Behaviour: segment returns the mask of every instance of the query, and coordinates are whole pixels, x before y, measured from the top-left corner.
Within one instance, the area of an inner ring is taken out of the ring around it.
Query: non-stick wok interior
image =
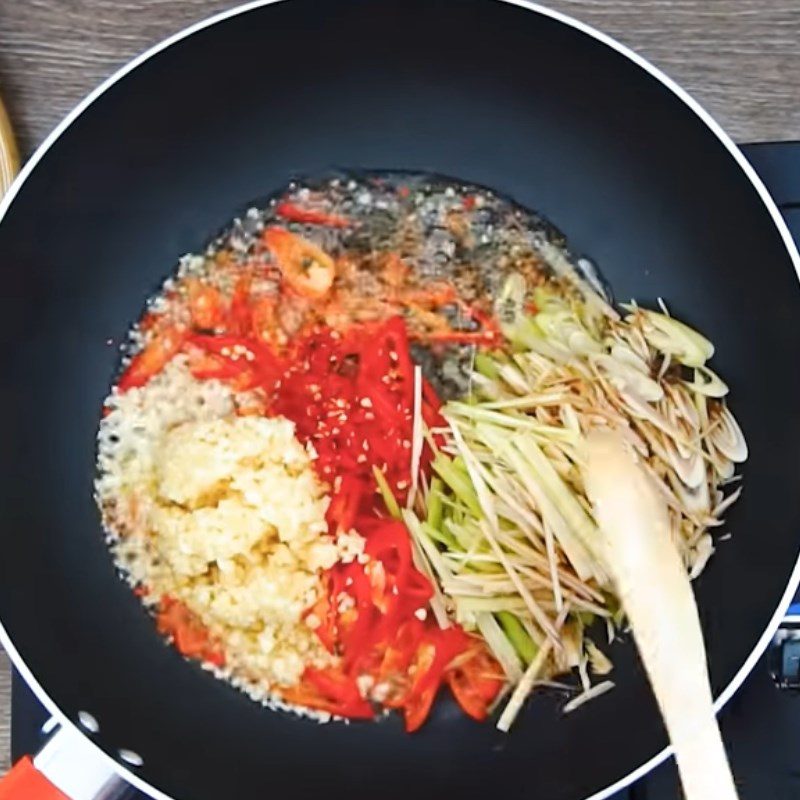
[[[724,688],[752,650],[783,592],[798,555],[797,471],[800,449],[796,355],[800,350],[797,278],[773,222],[745,175],[712,132],[658,81],[604,44],[541,14],[493,0],[336,0],[291,0],[247,12],[192,35],[152,58],[104,93],[59,137],[23,185],[0,227],[3,285],[0,298],[0,404],[5,430],[0,456],[0,618],[35,676],[68,715],[88,709],[102,725],[97,741],[111,753],[124,746],[142,754],[141,776],[169,794],[190,800],[324,793],[326,797],[496,796],[578,800],[626,774],[664,746],[665,736],[631,645],[614,647],[617,689],[564,719],[554,697],[537,696],[510,736],[469,721],[445,701],[421,734],[407,737],[394,717],[375,724],[319,725],[263,709],[180,657],[160,640],[134,597],[113,573],[92,498],[95,427],[123,334],[149,294],[184,252],[196,250],[244,205],[296,175],[343,167],[429,169],[493,187],[543,212],[568,234],[574,250],[594,256],[620,299],[664,297],[677,314],[702,328],[719,347],[715,365],[732,386],[732,403],[752,446],[744,496],[729,517],[733,539],[723,544],[698,586],[715,688]]]

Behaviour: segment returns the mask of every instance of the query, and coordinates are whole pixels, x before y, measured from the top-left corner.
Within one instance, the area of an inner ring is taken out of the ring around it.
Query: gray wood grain
[[[594,25],[637,50],[690,91],[738,141],[800,138],[800,0],[550,0],[550,6]],[[0,0],[0,89],[16,126],[23,153],[30,153],[61,118],[97,84],[132,57],[182,27],[233,5],[229,0]],[[0,773],[7,767],[10,685],[7,657],[0,651]]]

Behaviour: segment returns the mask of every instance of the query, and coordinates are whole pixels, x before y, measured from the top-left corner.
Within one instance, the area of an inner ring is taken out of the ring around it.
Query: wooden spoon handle
[[[19,155],[12,127],[5,109],[0,100],[0,198],[7,191],[19,169]]]
[[[603,541],[603,555],[618,590],[674,748],[686,800],[736,800],[737,794],[714,713],[701,627],[687,571],[671,537],[667,508],[649,478],[618,434],[597,431],[587,438],[586,488],[593,505]]]

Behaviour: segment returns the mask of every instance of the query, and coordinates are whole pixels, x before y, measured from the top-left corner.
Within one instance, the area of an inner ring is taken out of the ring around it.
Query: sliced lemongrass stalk
[[[719,413],[719,425],[709,437],[718,451],[735,463],[742,463],[747,460],[748,450],[744,436],[735,418],[727,407],[723,405]]]
[[[383,473],[377,465],[373,465],[372,469],[379,491],[388,511],[393,518],[397,519],[401,519],[401,513],[399,505]]]
[[[441,569],[439,577],[446,575],[448,571],[439,557],[434,567],[432,562],[438,555],[438,551],[429,541],[422,530],[418,519],[411,511],[405,510],[402,512],[402,518],[411,536],[412,549],[415,565],[428,579],[431,585],[433,594],[429,602],[430,607],[438,624],[441,629],[449,628],[451,624],[447,611],[445,598],[440,589],[436,573]]]
[[[475,614],[475,620],[477,627],[493,654],[500,664],[509,682],[515,684],[522,678],[523,672],[522,665],[519,657],[513,646],[509,641],[493,614],[485,612]]]
[[[514,689],[511,696],[498,721],[497,728],[504,732],[508,732],[527,698],[532,690],[535,682],[545,665],[552,650],[551,640],[547,639],[542,645],[532,662],[528,665],[523,676]],[[560,629],[566,618],[569,608],[565,605],[555,622],[555,628]]]
[[[705,533],[700,536],[692,554],[690,560],[690,580],[695,580],[703,571],[709,560],[715,551],[712,538],[709,534]]]
[[[503,413],[482,407],[453,401],[445,406],[445,417],[452,425],[458,424],[458,420],[452,420],[453,416],[462,418],[475,422],[483,422],[490,423],[503,428],[531,431],[547,438],[572,442],[578,441],[575,434],[570,431],[554,426],[543,425],[522,414]]]
[[[477,497],[468,475],[458,468],[452,460],[441,454],[432,461],[432,468],[442,479],[473,515],[479,516],[481,512]]]
[[[518,617],[510,610],[498,610],[495,615],[501,627],[525,666],[532,662],[539,648]]]
[[[644,318],[643,333],[649,344],[660,352],[670,354],[683,364],[690,367],[701,367],[714,355],[714,347],[711,342],[689,326],[671,317],[652,311],[640,309],[636,312]]]
[[[480,463],[466,443],[457,425],[452,425],[451,430],[456,445],[464,462],[481,510],[483,515],[488,522],[492,531],[498,529],[498,518],[493,496],[486,483]]]
[[[613,681],[603,681],[585,690],[565,704],[562,710],[564,714],[568,714],[576,710],[586,703],[606,693],[616,687]]]
[[[502,410],[509,409],[524,410],[544,406],[559,406],[567,400],[568,394],[562,390],[547,392],[531,393],[518,397],[509,398],[481,403],[481,408],[492,410]]]
[[[656,402],[662,399],[664,395],[664,391],[660,383],[654,380],[636,368],[607,354],[599,354],[592,357],[592,362],[602,369],[611,384],[621,391],[628,388],[639,397],[648,402]]]
[[[411,486],[407,498],[406,508],[413,509],[419,485],[420,471],[420,463],[424,438],[422,416],[422,371],[420,365],[414,365],[414,380],[413,403],[411,462],[410,468],[411,478]]]
[[[507,573],[514,587],[523,599],[533,618],[547,635],[555,648],[559,650],[561,646],[557,629],[520,578],[511,562],[498,544],[489,521],[481,520],[479,526]]]
[[[720,518],[728,508],[738,500],[744,488],[740,486],[734,491],[716,505],[712,511],[712,516],[716,518]]]
[[[555,546],[554,537],[551,526],[545,521],[544,526],[546,549],[549,562],[553,594],[555,606],[559,612],[563,607],[563,597],[558,572],[557,557],[555,551]]]
[[[442,523],[443,505],[442,495],[443,483],[439,477],[433,476],[431,479],[429,489],[426,498],[426,523],[435,529],[439,529]]]
[[[604,676],[610,673],[613,669],[613,664],[606,654],[590,639],[586,638],[583,642],[592,671],[597,675]]]
[[[721,398],[726,396],[729,391],[728,387],[714,372],[704,365],[694,368],[694,380],[686,384],[688,388],[693,391],[712,398]]]

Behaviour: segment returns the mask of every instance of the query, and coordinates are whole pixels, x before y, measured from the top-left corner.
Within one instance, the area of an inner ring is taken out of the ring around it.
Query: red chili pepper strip
[[[273,226],[265,229],[262,238],[279,269],[286,284],[300,296],[315,299],[323,298],[331,289],[335,276],[335,264],[330,256],[310,241],[281,227]]]
[[[305,208],[288,201],[282,201],[274,208],[277,215],[291,222],[311,224],[317,224],[330,227],[343,228],[348,227],[352,224],[349,220],[341,216],[313,209]]]
[[[199,330],[214,330],[223,324],[226,314],[225,304],[222,295],[218,289],[203,283],[195,278],[187,282],[188,290],[189,309],[193,326]]]
[[[244,335],[250,334],[252,326],[252,310],[250,302],[250,287],[251,281],[247,275],[237,279],[231,299],[227,328],[229,334]]]
[[[424,690],[407,699],[404,704],[403,709],[405,724],[405,728],[408,733],[412,733],[419,729],[427,719],[438,691],[438,685],[430,685]]]
[[[156,334],[145,346],[142,350],[133,357],[117,383],[118,390],[124,392],[131,388],[143,386],[155,375],[160,372],[173,357],[179,352],[186,338],[186,332],[181,328],[174,326],[165,329]]]
[[[405,324],[400,317],[392,317],[385,325],[383,333],[385,338],[385,347],[390,348],[388,354],[390,362],[397,361],[396,369],[399,377],[403,382],[406,398],[410,400],[413,396],[414,372],[414,365],[410,355],[408,334]]]
[[[484,332],[493,332],[499,338],[502,334],[500,326],[497,320],[492,314],[487,312],[475,305],[465,307],[466,314],[475,321],[480,324]]]
[[[304,681],[312,685],[324,696],[337,703],[342,711],[348,716],[358,716],[373,717],[374,713],[369,703],[361,697],[356,685],[344,673],[333,668],[324,669],[306,668],[303,677]]]
[[[403,677],[407,684],[409,670],[425,631],[425,624],[414,616],[400,626],[394,639],[387,647],[379,667],[377,678],[378,682],[390,685],[398,680],[399,675]],[[407,691],[407,685],[403,685],[402,692],[396,684],[384,704],[391,706],[393,702],[397,707],[397,697],[401,699]]]
[[[345,474],[341,480],[341,485],[334,497],[328,510],[327,517],[330,529],[339,532],[347,532],[353,528],[364,497],[367,492],[367,486],[363,480],[351,474]]]
[[[285,363],[268,347],[253,338],[227,334],[217,335],[193,334],[186,339],[189,356],[190,367],[197,378],[212,377],[222,380],[238,378],[245,373],[249,373],[251,377],[251,385],[259,384],[269,391],[280,378],[285,370]],[[200,356],[203,352],[210,358],[205,362]],[[236,389],[250,388],[237,385]],[[211,374],[203,375],[205,369]]]
[[[306,621],[313,615],[318,623],[314,629],[317,636],[327,651],[332,654],[336,652],[337,632],[336,611],[330,599],[332,593],[329,589],[328,593],[323,593],[314,605],[305,612],[304,617]],[[328,583],[331,584],[331,579],[328,575]]]
[[[434,413],[438,413],[441,408],[442,404],[435,390],[428,380],[423,378],[422,385],[422,393],[423,399]],[[440,422],[444,423],[443,417]]]
[[[381,324],[356,326],[342,335],[329,331],[316,332],[295,343],[287,355],[287,367],[270,407],[271,413],[285,416],[295,421],[298,436],[304,443],[311,442],[318,454],[315,465],[321,477],[332,484],[336,476],[344,477],[349,474],[359,477],[368,487],[373,487],[372,464],[384,469],[387,480],[401,502],[410,483],[411,447],[413,416],[413,365],[408,354],[408,346],[403,323],[400,319]],[[410,370],[409,378],[400,373]]]
[[[434,309],[458,301],[458,295],[456,289],[452,284],[444,282],[427,285],[425,288],[407,291],[403,296],[405,303],[410,306],[425,309]]]
[[[478,721],[483,721],[487,718],[489,709],[494,702],[504,683],[501,673],[501,669],[485,648],[481,647],[476,651],[475,655],[464,663],[448,671],[446,678],[449,686],[458,704],[466,714]]]
[[[404,704],[404,714],[407,733],[418,729],[426,719],[442,681],[445,670],[451,661],[469,645],[469,638],[459,627],[453,627],[443,630],[431,630],[424,640],[417,652],[417,658],[414,665],[414,679],[407,699]]]
[[[220,667],[225,663],[224,653],[212,640],[210,635],[197,616],[190,611],[181,601],[166,595],[161,598],[156,618],[157,629],[161,634],[172,637],[179,652],[185,656],[208,662]]]
[[[324,711],[343,717],[354,719],[374,719],[374,712],[371,705],[359,695],[356,684],[333,668],[323,670],[308,668],[304,671],[301,683],[297,686],[285,688],[280,692],[286,701],[307,707]]]

